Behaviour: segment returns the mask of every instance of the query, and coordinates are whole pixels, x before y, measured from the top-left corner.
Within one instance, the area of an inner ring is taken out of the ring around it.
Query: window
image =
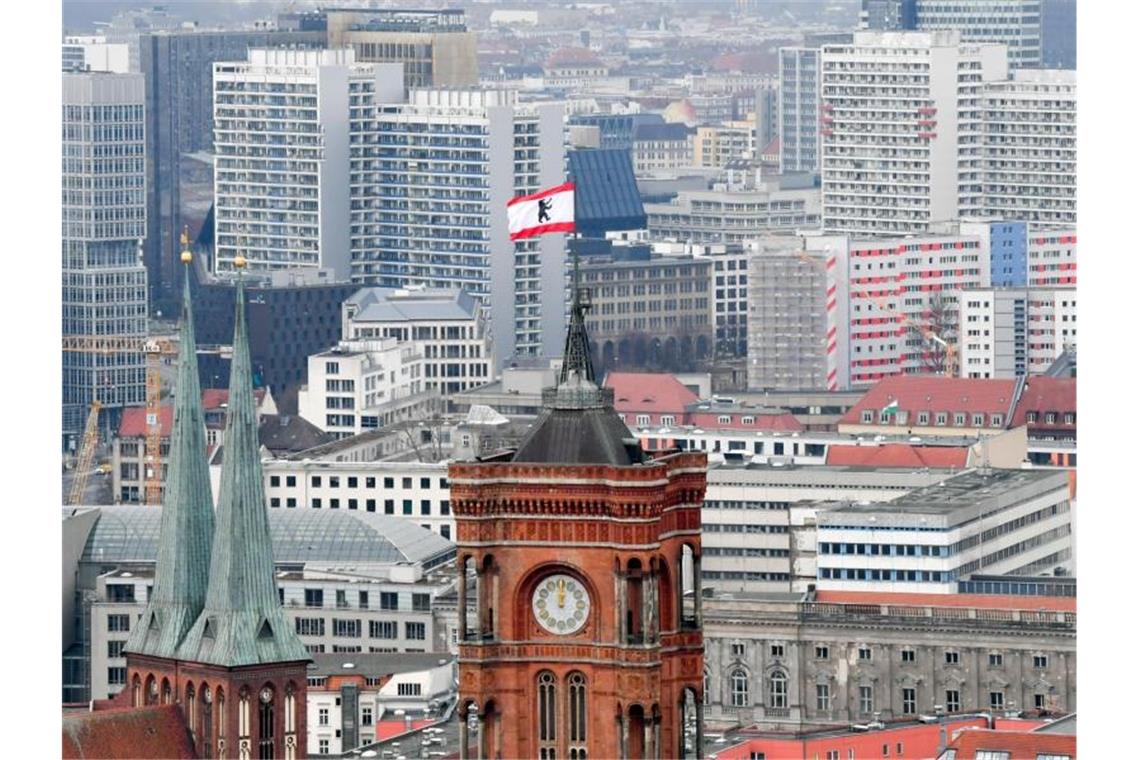
[[[329,726],[329,708],[325,707],[320,707],[322,708],[318,708],[318,726]]]
[[[126,641],[107,641],[107,658],[112,659],[124,657],[123,652]]]
[[[925,426],[929,424],[929,412],[924,411],[918,413],[917,418],[917,424],[921,426]]]
[[[323,607],[323,590],[319,589],[310,589],[306,588],[304,591],[305,605],[307,607]]]
[[[280,476],[270,476],[270,483],[271,487],[280,487]]]
[[[817,710],[826,711],[830,709],[830,689],[828,684],[816,684],[816,692]]]
[[[371,638],[384,639],[396,639],[398,635],[397,629],[397,625],[395,621],[374,621],[369,621],[369,634]]]
[[[426,593],[412,593],[412,607],[413,611],[419,611],[423,612],[430,611],[431,595]]]
[[[380,597],[380,609],[385,610],[398,610],[398,594],[395,592],[381,592]]]
[[[1048,657],[1045,655],[1033,655],[1033,667],[1037,669],[1044,669],[1048,667]]]
[[[294,508],[298,505],[295,497],[287,497],[286,502],[286,508]]]
[[[945,426],[947,423],[947,419],[948,415],[944,412],[938,412],[936,416],[936,425],[941,426]]]
[[[861,421],[864,424],[871,424],[873,421],[873,410],[862,410]]]
[[[424,623],[412,622],[407,622],[405,625],[405,638],[412,640],[422,640],[426,639],[426,626]]]
[[[733,707],[746,707],[749,703],[749,686],[747,673],[742,669],[735,669],[730,676],[731,702]]]
[[[339,362],[327,361],[325,368],[326,374],[333,375],[339,374]]]
[[[311,479],[311,483],[313,487],[321,487],[322,483],[322,479],[321,476],[313,476]]]
[[[363,705],[361,711],[361,726],[369,726],[373,725],[373,709],[371,705]]]
[[[130,622],[129,615],[125,614],[112,614],[107,616],[107,630],[110,632],[128,632],[130,629]]]
[[[394,515],[394,500],[390,499],[386,499],[384,502],[384,513],[388,515]]]
[[[538,675],[538,697],[540,758],[553,760],[555,756],[556,726],[556,689],[554,675],[548,671],[544,671]]]
[[[449,500],[441,500],[440,505],[440,515],[450,515],[451,513]]]
[[[998,750],[989,750],[979,749],[975,751],[974,760],[1010,760],[1011,756],[1010,752]]]
[[[419,683],[398,683],[397,686],[398,696],[421,696],[422,692],[422,685]]]
[[[905,663],[912,663],[916,661],[915,651],[911,649],[902,649],[901,652],[901,661]]]
[[[873,687],[868,685],[861,685],[859,688],[859,709],[861,714],[871,714],[874,710],[874,706]]]
[[[402,513],[405,515],[413,515],[413,501],[410,499],[405,499],[402,503]]]
[[[826,760],[840,760],[840,755],[839,750],[828,750],[826,756]]]
[[[440,526],[440,535],[444,538],[450,540],[451,536],[450,526],[445,524]]]
[[[770,647],[770,656],[774,658],[784,658],[784,644],[772,644]]]
[[[955,413],[954,418],[954,425],[957,427],[961,427],[965,426],[966,422],[966,413]]]
[[[990,691],[990,709],[999,710],[1004,708],[1004,692],[1000,690]]]
[[[309,636],[323,636],[325,633],[325,622],[324,618],[303,618],[299,617],[295,619],[295,631],[298,635]]]
[[[361,622],[357,619],[339,619],[333,618],[333,635],[339,637],[352,637],[357,638],[361,636]]]
[[[1035,709],[1042,710],[1047,709],[1046,695],[1041,693],[1034,693],[1034,705]]]
[[[781,671],[778,670],[773,672],[769,679],[769,707],[779,709],[787,708],[787,676]]]
[[[861,661],[870,661],[872,658],[872,650],[868,647],[860,647],[858,650],[858,659]]]
[[[825,645],[815,645],[815,659],[829,659],[829,647]]]
[[[944,654],[946,664],[959,664],[960,658],[959,652],[955,650],[946,650]]]
[[[318,509],[322,508],[322,499],[315,497],[311,501],[311,505],[313,509]]]
[[[430,500],[421,500],[421,515],[431,515],[431,504]]]
[[[912,687],[904,687],[902,690],[902,708],[903,714],[916,714],[916,689]]]
[[[320,738],[322,739],[318,739],[318,754],[325,755],[329,754],[329,739],[325,738]]]
[[[339,476],[330,476],[329,481],[329,488],[339,488],[340,480]]]
[[[296,476],[286,476],[286,483],[287,487],[296,487]]]
[[[366,500],[366,511],[371,512],[376,512],[376,500],[371,498]]]
[[[358,605],[360,609],[368,609],[369,605],[369,595],[367,591],[358,591]]]
[[[976,413],[972,415],[972,423],[974,427],[982,427],[984,424],[984,415]]]
[[[745,653],[745,645],[739,642],[731,643],[731,652],[734,657],[742,657]]]
[[[953,690],[947,690],[945,693],[945,708],[948,713],[955,713],[961,711],[960,692],[955,689]]]
[[[1003,667],[1003,655],[1000,653],[990,653],[988,659],[989,667]]]
[[[571,760],[585,760],[586,756],[585,743],[587,739],[587,730],[588,726],[587,717],[588,710],[586,680],[584,674],[577,672],[573,672],[567,678],[569,693],[569,726],[570,756]]]
[[[347,593],[345,590],[336,590],[335,594],[336,600],[336,607],[339,609],[344,609],[348,608]]]
[[[126,685],[126,667],[109,667],[107,672],[108,684],[111,685]]]

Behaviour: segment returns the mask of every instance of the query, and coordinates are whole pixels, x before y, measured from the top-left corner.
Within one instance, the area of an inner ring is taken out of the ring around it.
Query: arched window
[[[730,675],[730,680],[732,704],[733,707],[744,707],[749,705],[749,681],[747,672],[742,669],[735,669]]]
[[[208,759],[214,757],[212,744],[213,740],[213,705],[212,692],[206,683],[201,685],[200,692],[200,728],[202,757]]]
[[[249,693],[247,687],[242,687],[238,696],[238,737],[239,745],[250,737],[250,722]]]
[[[187,723],[194,744],[197,745],[201,739],[200,728],[197,724],[197,706],[195,698],[195,692],[193,684],[188,683],[186,687],[185,696],[185,707]]]
[[[171,685],[168,679],[164,678],[162,684],[162,704],[166,705],[172,703],[172,692]]]
[[[226,728],[225,695],[223,689],[218,688],[215,701],[216,705],[217,725],[217,743],[218,751],[217,756],[220,758],[224,756],[226,736]]]
[[[275,734],[275,690],[269,686],[264,686],[259,693],[259,709],[258,756],[259,760],[274,760]]]
[[[555,759],[556,741],[556,683],[554,675],[549,671],[542,671],[538,676],[539,752],[540,760],[551,760]]]
[[[787,677],[781,670],[776,670],[769,676],[769,707],[773,708],[782,709],[787,708]]]
[[[296,708],[296,691],[295,684],[291,682],[285,686],[285,724],[286,760],[292,760],[295,756],[296,734],[296,718],[295,714]]]
[[[136,673],[133,678],[132,685],[132,706],[137,707],[141,706],[142,702],[142,689],[141,680],[138,674]]]
[[[586,678],[581,672],[573,672],[567,678],[569,700],[569,748],[570,760],[586,760],[587,756],[586,746],[588,721],[587,717]]]

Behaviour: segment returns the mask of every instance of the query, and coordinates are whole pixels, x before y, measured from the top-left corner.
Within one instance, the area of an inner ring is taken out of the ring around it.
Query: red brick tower
[[[583,315],[586,293],[575,298],[558,387],[544,390],[544,413],[517,451],[481,461],[451,464],[449,475],[459,550],[461,756],[469,758],[645,758],[700,757],[703,656],[700,595],[692,593],[700,573],[700,511],[705,489],[706,458],[703,453],[677,453],[647,460],[614,409],[612,390],[598,388],[589,362]],[[468,620],[467,578],[475,576],[475,621]]]

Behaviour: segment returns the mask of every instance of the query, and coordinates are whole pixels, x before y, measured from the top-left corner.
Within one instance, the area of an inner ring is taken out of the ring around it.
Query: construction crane
[[[101,407],[101,403],[97,398],[92,404],[86,423],[76,462],[71,488],[67,503],[72,506],[81,505],[98,443],[98,418]]]

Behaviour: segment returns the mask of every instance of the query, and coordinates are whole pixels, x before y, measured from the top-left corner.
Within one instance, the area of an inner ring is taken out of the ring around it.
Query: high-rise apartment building
[[[960,373],[962,377],[1007,378],[1029,374],[1043,374],[1063,351],[1076,346],[1077,332],[1076,289],[1072,287],[1052,288],[1021,288],[966,289],[959,298]]]
[[[1024,220],[1039,228],[1045,226],[1071,226],[1076,224],[1076,72],[1071,70],[1019,70],[1007,81],[987,83],[983,99],[984,211],[988,216]]]
[[[780,173],[819,171],[819,86],[820,48],[789,47],[779,49],[779,113]]]
[[[420,286],[465,289],[489,309],[493,339],[500,359],[519,354],[559,355],[565,302],[564,241],[559,234],[511,242],[504,210],[509,199],[564,182],[563,105],[558,103],[520,103],[514,91],[484,90],[413,89],[407,102],[376,106],[374,133],[353,154],[350,176],[352,201],[351,220],[352,274],[357,282],[393,287]]]
[[[476,34],[467,30],[462,9],[434,10],[411,10],[379,9],[343,10],[327,11],[327,31],[329,48],[349,46],[355,50],[357,62],[398,62],[404,65],[405,87],[469,87],[478,84],[479,74],[476,53]]]
[[[396,64],[356,64],[352,49],[325,50],[252,49],[244,62],[214,63],[215,183],[215,245],[213,269],[216,273],[232,271],[234,258],[243,255],[251,271],[307,268],[332,270],[338,279],[350,277],[349,202],[350,130],[357,122],[349,116],[364,97],[395,101],[402,98],[401,72]]]
[[[170,314],[176,313],[178,288],[183,272],[179,262],[178,238],[182,227],[180,166],[185,153],[212,152],[214,142],[213,63],[245,60],[249,48],[280,47],[324,48],[326,37],[324,31],[219,31],[215,32],[159,30],[138,35],[138,70],[145,76],[147,225],[145,259],[148,272],[151,306]]]
[[[62,277],[63,334],[65,338],[121,337],[143,341],[147,332],[147,272],[140,258],[142,242],[146,236],[145,113],[144,79],[140,74],[68,73],[63,74]],[[80,432],[91,403],[97,399],[108,409],[143,403],[145,392],[144,356],[139,350],[115,355],[67,351],[63,353],[63,429],[66,434]]]
[[[962,44],[954,31],[932,32],[856,32],[853,44],[825,45],[822,53],[821,100],[822,223],[827,232],[906,234],[925,232],[931,223],[979,213],[983,207],[982,115],[985,83],[1006,79],[1007,63],[1003,46]]]
[[[958,30],[964,43],[1001,43],[1007,46],[1009,64],[1011,68],[1036,68],[1042,65],[1042,0],[917,0],[915,7],[915,29],[923,31],[946,30]]]

